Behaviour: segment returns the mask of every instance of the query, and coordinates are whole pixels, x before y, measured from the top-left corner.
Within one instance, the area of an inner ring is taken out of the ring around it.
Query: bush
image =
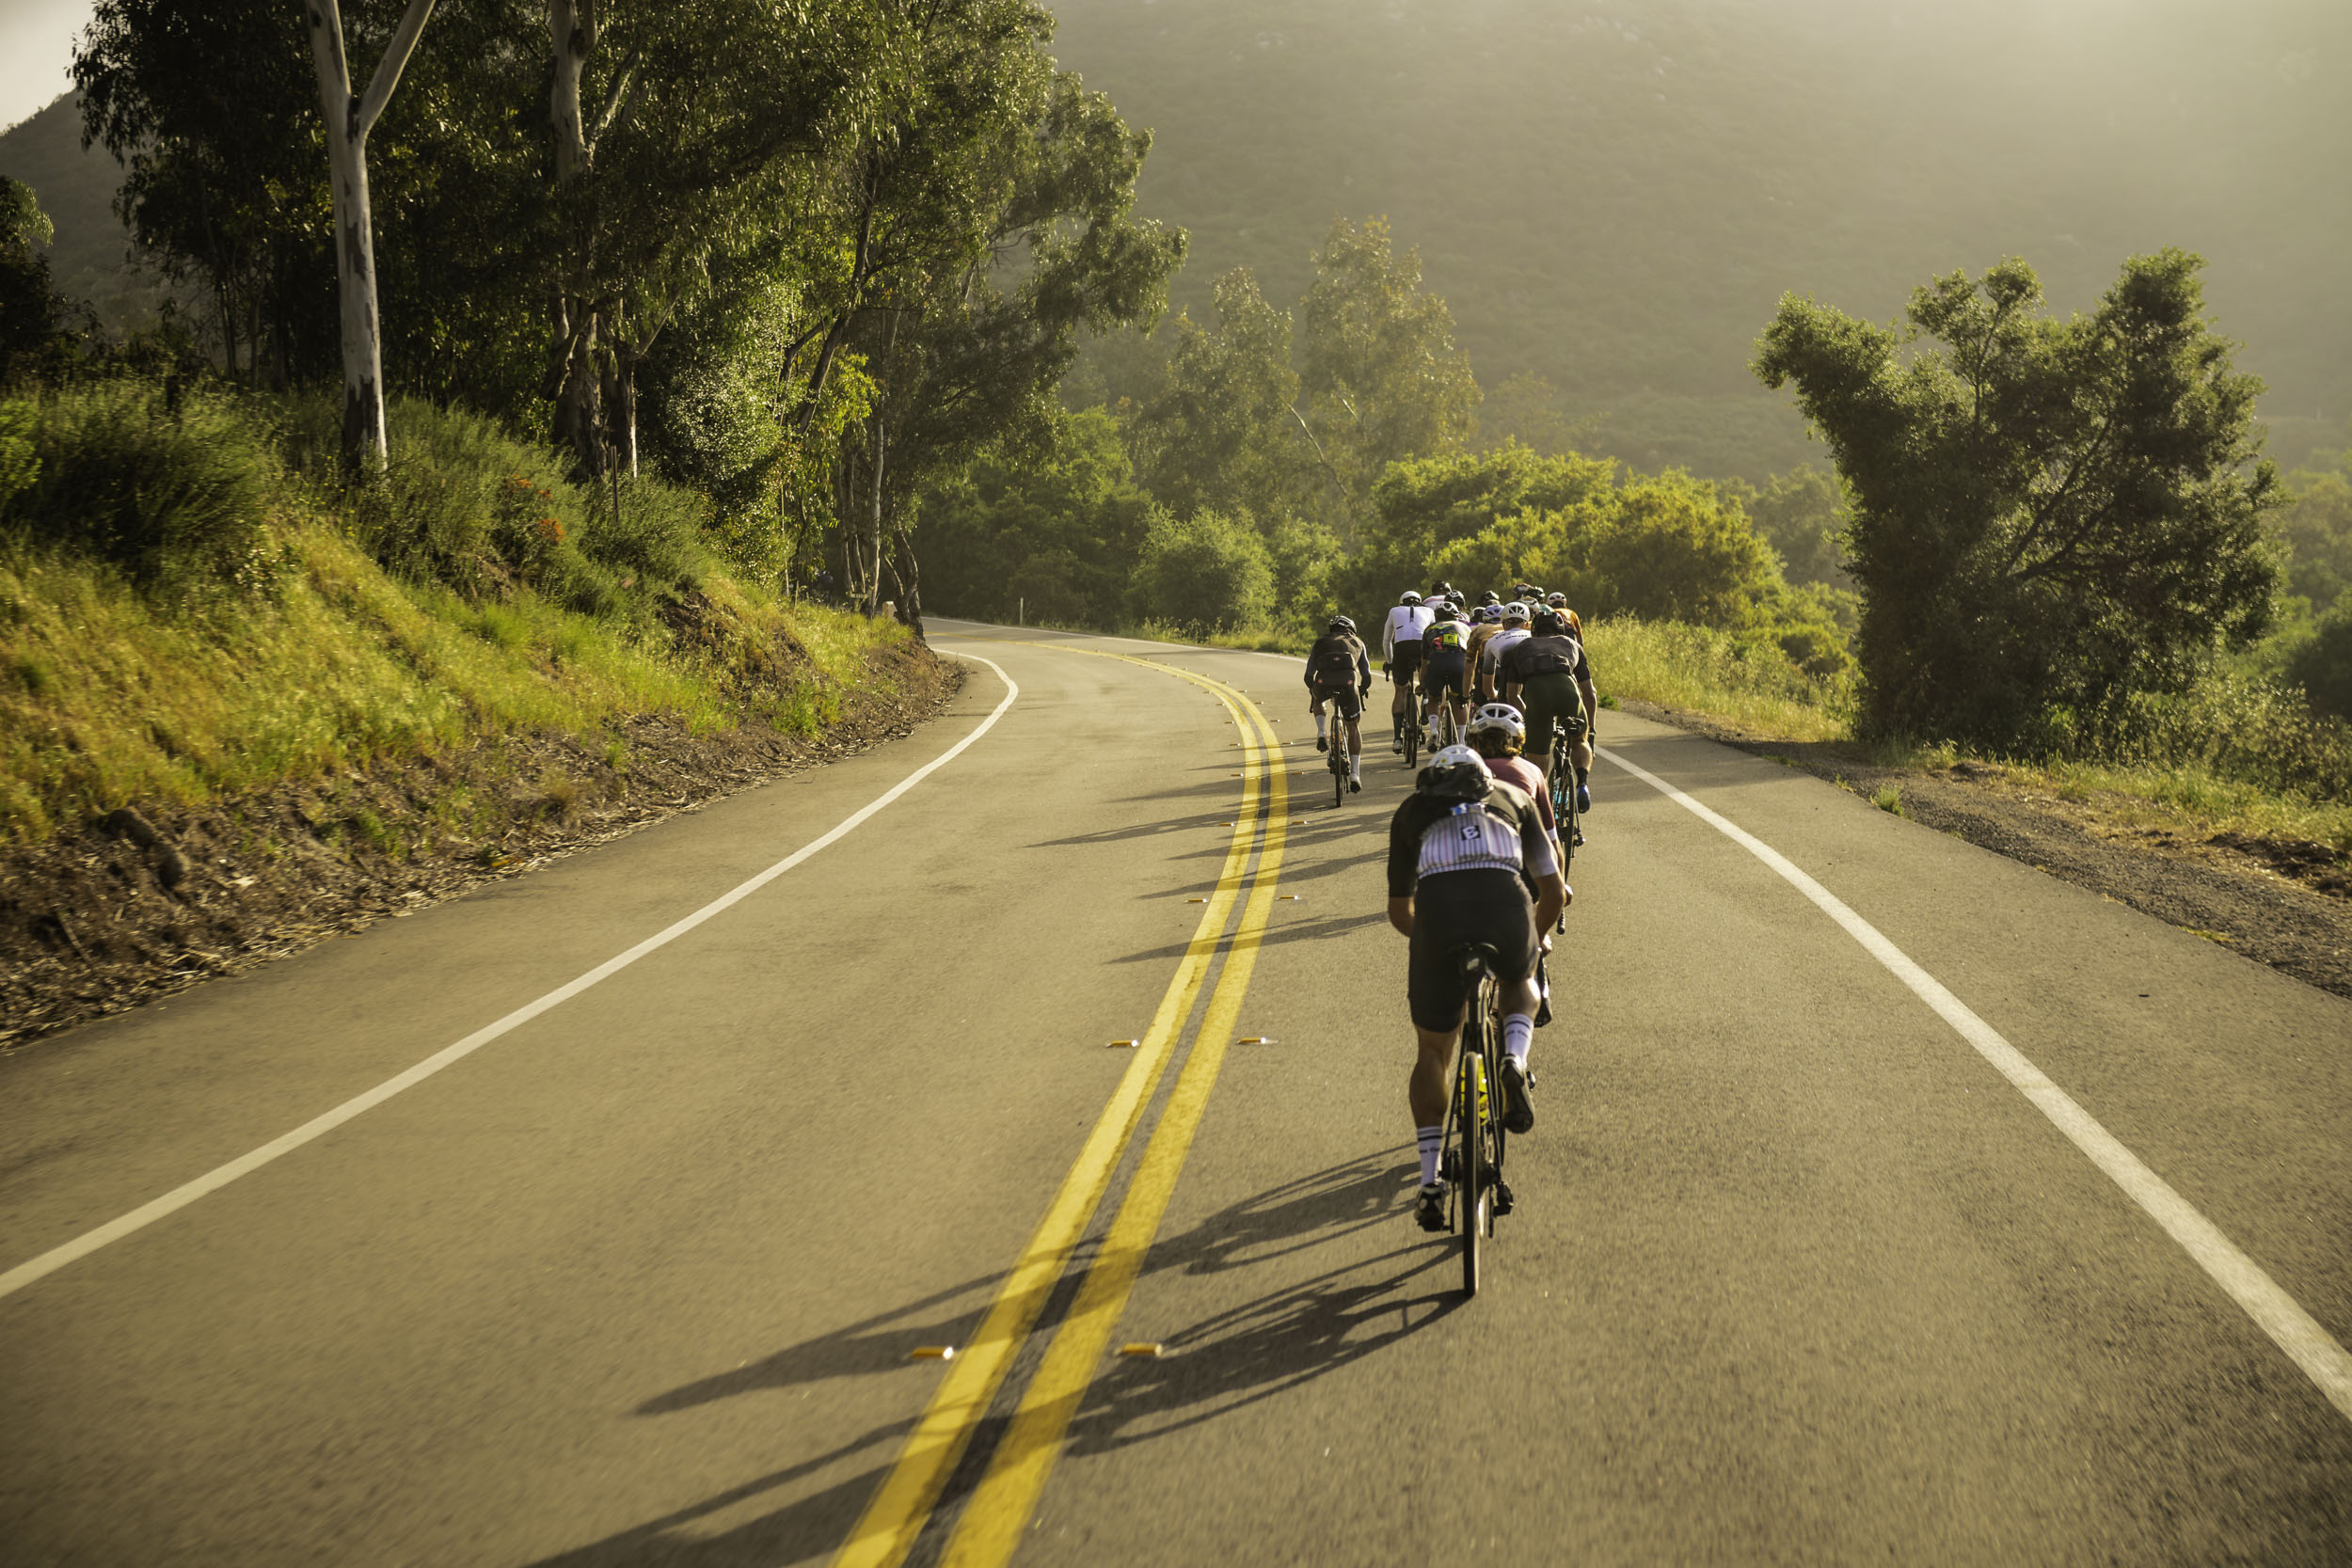
[[[1174,625],[1195,632],[1227,631],[1263,622],[1273,610],[1275,580],[1269,552],[1258,530],[1247,520],[1203,508],[1183,521],[1163,511],[1153,515],[1147,529],[1133,592],[1133,612],[1139,618]]]
[[[2340,720],[2352,720],[2352,590],[2347,590],[2330,611],[2319,619],[2313,637],[2298,645],[2289,657],[2285,668],[2286,677],[2303,689],[2312,709]]]
[[[14,540],[58,547],[111,564],[145,594],[176,594],[215,585],[260,592],[275,580],[279,562],[268,521],[279,496],[280,471],[257,429],[253,412],[224,397],[193,393],[179,397],[136,380],[109,378],[12,405],[14,492],[0,499],[0,531]]]

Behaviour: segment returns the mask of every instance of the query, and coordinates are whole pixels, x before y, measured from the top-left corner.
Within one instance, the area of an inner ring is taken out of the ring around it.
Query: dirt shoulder
[[[596,736],[509,736],[431,757],[389,761],[358,772],[261,791],[181,813],[117,812],[76,833],[32,848],[0,850],[0,1052],[13,1051],[49,1034],[416,911],[488,879],[512,876],[741,789],[901,737],[939,711],[962,685],[962,672],[916,642],[877,657],[870,679],[820,735],[805,740],[747,727],[697,737],[674,720],[644,715]]]
[[[1749,732],[1707,715],[1626,699],[1625,709],[1840,784],[1870,799],[1894,789],[1903,816],[2100,894],[2338,995],[2352,998],[2352,869],[2326,845],[2132,825],[2095,797],[2071,801],[2038,790],[2023,771],[1964,761],[1944,769],[1888,768],[1848,744],[1790,742]]]

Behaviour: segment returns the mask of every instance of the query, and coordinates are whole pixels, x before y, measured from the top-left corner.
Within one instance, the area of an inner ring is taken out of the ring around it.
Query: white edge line
[[[1019,696],[1019,687],[998,664],[977,655],[966,655],[995,672],[1008,689],[1005,697],[978,726],[956,744],[818,838],[658,933],[415,1065],[274,1140],[208,1172],[117,1218],[0,1275],[0,1297],[7,1296],[72,1263],[165,1217],[341,1126],[589,989],[711,919],[850,833],[969,748],[993,726]]]
[[[2352,1418],[2352,1355],[2261,1267],[1999,1034],[1873,927],[1774,848],[1668,783],[1605,749],[1598,753],[1734,840],[1815,904],[1953,1028],[2173,1239],[2308,1376],[2345,1418]]]

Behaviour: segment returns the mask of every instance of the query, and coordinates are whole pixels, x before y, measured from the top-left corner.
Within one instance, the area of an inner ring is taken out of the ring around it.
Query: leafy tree
[[[1261,625],[1274,609],[1274,568],[1263,537],[1249,518],[1202,509],[1183,519],[1164,510],[1155,511],[1148,526],[1136,569],[1130,605],[1137,615],[1201,633]]]
[[[1207,506],[1248,510],[1264,519],[1292,514],[1326,483],[1298,404],[1300,378],[1291,366],[1292,318],[1268,305],[1248,269],[1234,269],[1215,280],[1216,326],[1211,331],[1180,315],[1161,392],[1139,410],[1132,430],[1145,483],[1163,503],[1181,512]]]
[[[73,60],[85,144],[102,143],[126,168],[115,203],[136,243],[173,284],[201,283],[211,305],[208,323],[227,372],[282,387],[333,373],[340,363],[331,196],[314,75],[301,10],[275,0],[99,0]],[[363,12],[352,30],[371,51],[383,40]]]
[[[1835,584],[1842,579],[1841,532],[1845,525],[1845,500],[1835,475],[1809,465],[1773,477],[1760,491],[1733,480],[1724,488],[1741,503],[1756,530],[1779,556],[1785,577],[1795,584]]]
[[[1354,527],[1354,511],[1391,463],[1454,451],[1464,443],[1472,428],[1480,394],[1467,357],[1454,343],[1452,317],[1442,298],[1422,292],[1418,250],[1396,256],[1386,220],[1374,218],[1359,226],[1337,219],[1314,261],[1315,276],[1300,307],[1299,382],[1310,402],[1306,421],[1315,435],[1319,457],[1347,503],[1342,528]]]
[[[31,188],[18,181],[0,175],[0,387],[32,364],[56,335],[57,306],[43,248],[53,239],[54,228],[40,207]]]
[[[1714,486],[1676,470],[1629,483],[1607,496],[1587,502],[1573,555],[1585,573],[1598,611],[1733,629],[1756,623],[1779,584],[1772,559],[1737,504],[1725,505]]]
[[[1359,531],[1359,552],[1342,576],[1345,600],[1359,604],[1390,603],[1406,586],[1426,586],[1450,547],[1476,539],[1522,514],[1561,514],[1613,487],[1615,464],[1569,454],[1546,458],[1524,447],[1508,446],[1492,451],[1425,457],[1391,466],[1375,487]],[[1550,534],[1528,534],[1526,525],[1514,525],[1524,539],[1497,538],[1483,562],[1459,568],[1463,580],[1502,581],[1528,567],[1519,563],[1527,552],[1560,548]]]
[[[2286,677],[2302,688],[2311,705],[2316,712],[2352,721],[2352,593],[2347,593],[2318,621],[2313,636],[2296,646],[2286,661]]]
[[[2092,314],[2061,322],[2043,314],[2039,281],[2023,261],[2005,261],[1975,282],[1956,272],[1915,292],[1905,329],[1879,328],[1804,298],[1788,296],[1760,341],[1755,370],[1770,388],[1794,385],[1800,408],[1827,439],[1853,501],[1848,568],[1865,595],[1856,649],[1865,680],[1861,721],[1877,733],[1936,732],[1992,744],[2055,745],[2120,721],[2132,692],[2182,690],[2220,641],[2243,645],[2264,629],[2274,579],[2261,520],[2281,499],[2251,422],[2259,381],[2233,370],[2230,348],[2204,318],[2196,258],[2171,249],[2130,261]]]
[[[2287,586],[2320,608],[2331,605],[2352,587],[2352,484],[2343,471],[2301,472],[2293,477],[2295,498],[2279,513],[2278,533],[2288,548]]]
[[[1115,421],[1100,408],[1054,417],[1049,439],[1036,447],[985,451],[950,472],[933,477],[919,498],[926,592],[935,606],[950,613],[1009,622],[1025,610],[1028,620],[1110,627],[1122,616],[1152,510],[1152,499],[1137,487]]]

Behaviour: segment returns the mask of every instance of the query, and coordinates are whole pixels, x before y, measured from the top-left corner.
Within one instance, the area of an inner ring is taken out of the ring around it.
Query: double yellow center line
[[[834,1562],[834,1568],[896,1568],[914,1545],[1096,1212],[1192,1014],[1242,889],[1253,842],[1263,832],[1256,870],[1196,1040],[1071,1313],[1057,1329],[943,1552],[946,1568],[995,1568],[1009,1560],[1042,1490],[1068,1427],[1101,1360],[1167,1208],[1235,1029],[1273,900],[1283,851],[1288,777],[1272,726],[1248,695],[1221,682],[1156,661],[1058,644],[1040,644],[1136,664],[1201,685],[1223,704],[1242,736],[1244,786],[1233,834],[1213,894],[1132,1063],[964,1354],[949,1369]]]

